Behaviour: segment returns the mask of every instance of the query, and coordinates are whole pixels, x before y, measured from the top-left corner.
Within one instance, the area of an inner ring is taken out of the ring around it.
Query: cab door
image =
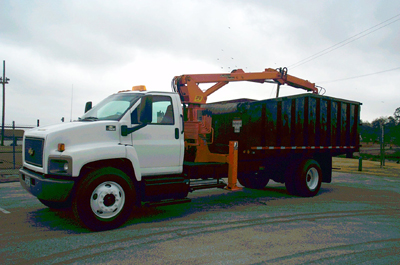
[[[147,116],[146,121],[147,125],[131,134],[133,145],[137,152],[141,169],[142,175],[151,175],[174,174],[181,173],[183,165],[183,153],[184,143],[179,112],[170,95],[147,95],[142,98],[139,106],[132,112],[131,116],[132,126],[138,125],[142,124],[141,117]]]

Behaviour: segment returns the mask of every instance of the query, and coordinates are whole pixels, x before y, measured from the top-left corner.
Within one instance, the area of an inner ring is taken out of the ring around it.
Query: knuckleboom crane
[[[280,86],[286,84],[293,87],[310,91],[315,94],[318,94],[318,90],[314,83],[287,74],[287,68],[273,69],[269,68],[262,72],[251,72],[247,73],[240,69],[234,70],[230,73],[216,74],[197,74],[176,76],[172,81],[172,86],[174,91],[180,94],[183,105],[187,104],[187,117],[184,122],[185,142],[186,149],[196,147],[195,162],[229,162],[228,155],[216,154],[209,152],[208,145],[207,139],[213,139],[212,119],[210,115],[202,112],[201,104],[205,104],[209,95],[215,92],[230,82],[241,81],[247,81],[260,83],[269,82],[277,83],[277,98]],[[204,91],[200,89],[198,85],[204,83],[216,83]],[[211,138],[206,136],[211,134]]]

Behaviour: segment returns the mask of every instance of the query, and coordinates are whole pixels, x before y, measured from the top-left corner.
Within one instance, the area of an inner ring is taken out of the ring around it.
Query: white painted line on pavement
[[[6,214],[9,214],[10,212],[0,207],[0,211]]]

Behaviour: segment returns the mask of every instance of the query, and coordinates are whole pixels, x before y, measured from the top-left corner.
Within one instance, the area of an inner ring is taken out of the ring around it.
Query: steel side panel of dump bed
[[[301,152],[305,150],[319,150],[334,155],[356,152],[359,148],[359,130],[360,108],[361,103],[347,100],[312,94],[303,94],[299,95],[258,101],[244,99],[235,101],[212,103],[201,106],[211,112],[214,131],[214,141],[210,148],[213,152],[226,153],[230,139],[239,141],[239,153],[253,153],[258,150],[270,151],[277,150],[287,150]]]

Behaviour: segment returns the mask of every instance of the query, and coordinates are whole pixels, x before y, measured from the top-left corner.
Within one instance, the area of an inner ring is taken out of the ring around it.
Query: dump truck
[[[286,67],[254,73],[246,73],[241,69],[223,74],[201,74],[177,76],[172,79],[172,92],[147,91],[144,86],[134,86],[132,90],[115,93],[94,106],[89,101],[86,105],[84,115],[74,122],[35,128],[26,132],[23,141],[23,166],[20,170],[20,183],[29,192],[35,196],[45,205],[54,209],[69,208],[84,226],[96,231],[116,228],[125,223],[134,209],[145,206],[156,206],[190,202],[189,193],[201,189],[224,188],[230,191],[242,190],[237,181],[245,188],[262,189],[272,180],[285,185],[289,194],[305,197],[315,196],[319,192],[322,182],[329,183],[332,179],[332,157],[341,154],[349,155],[359,150],[359,127],[361,103],[320,95],[314,83],[287,74]],[[261,100],[241,99],[220,102],[206,103],[210,95],[227,84],[234,81],[273,82],[277,84],[277,98]],[[311,92],[298,95],[278,97],[280,86],[285,84]],[[209,89],[200,89],[199,84],[212,83]]]

